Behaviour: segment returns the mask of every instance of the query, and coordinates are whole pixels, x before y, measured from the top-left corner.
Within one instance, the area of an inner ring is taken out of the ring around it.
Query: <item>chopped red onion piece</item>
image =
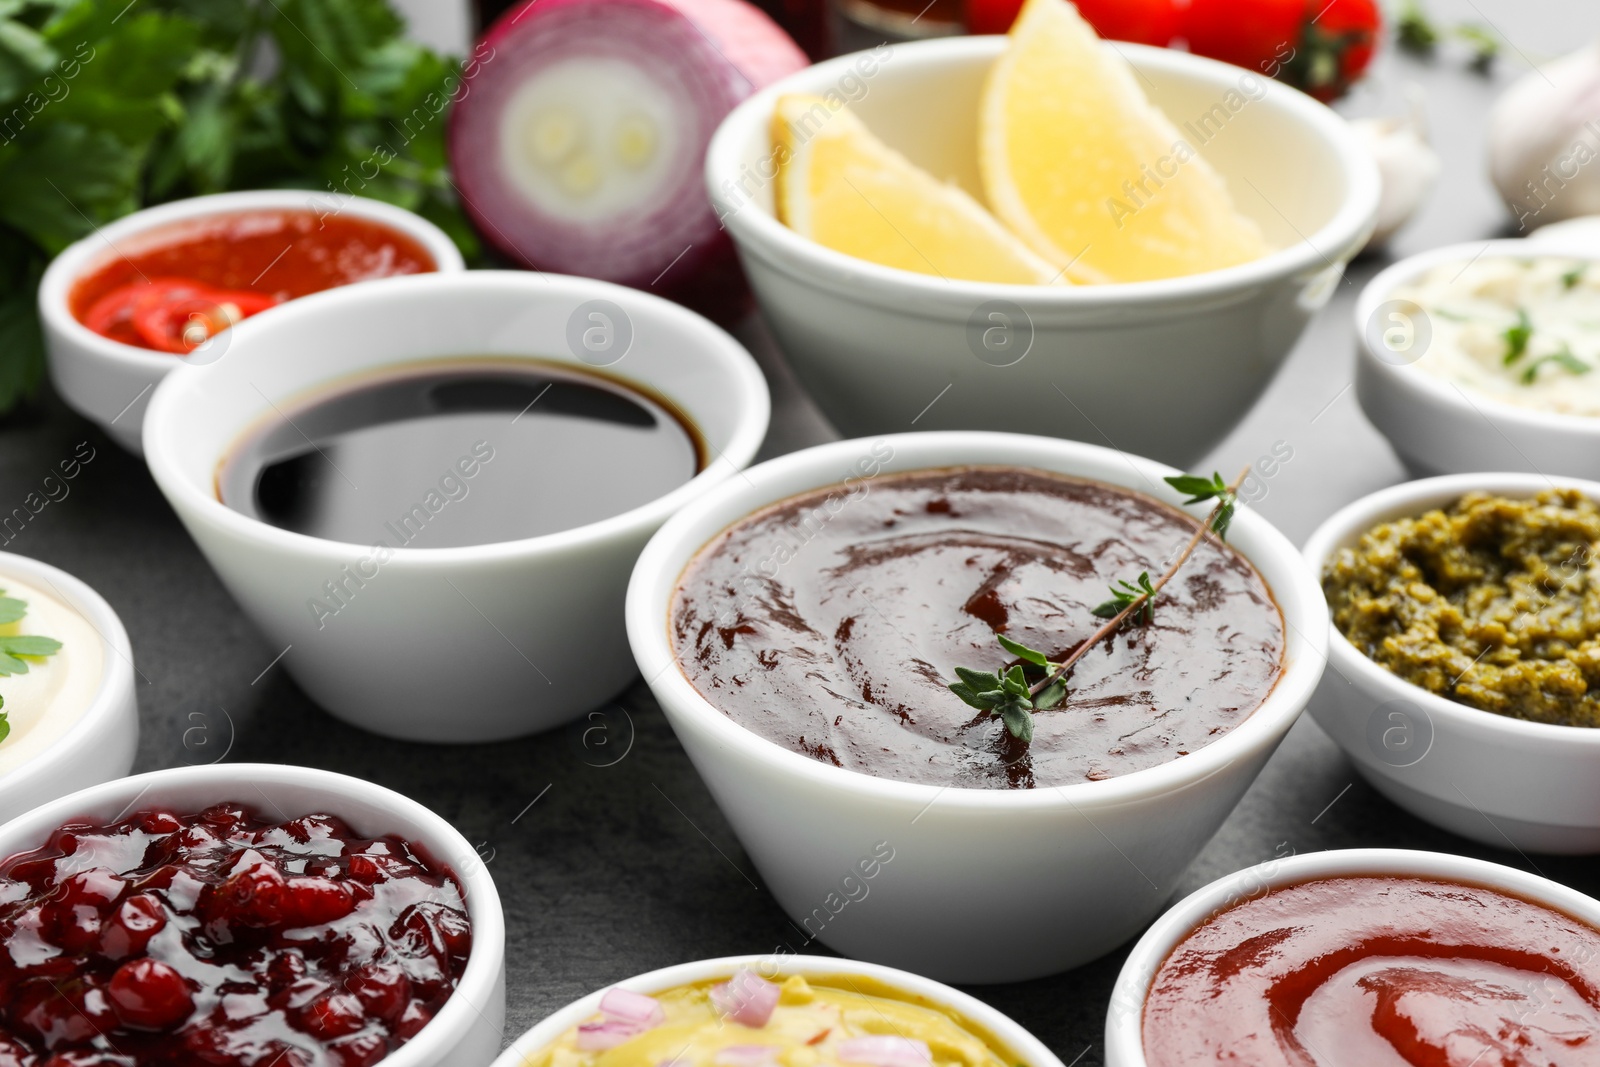
[[[713,1063],[718,1067],[762,1067],[762,1065],[774,1063],[779,1048],[775,1046],[751,1044],[724,1047],[713,1055]]]
[[[834,1052],[842,1062],[865,1065],[869,1067],[929,1067],[932,1062],[931,1050],[925,1041],[892,1035],[872,1035],[847,1039],[839,1043]]]
[[[577,1028],[576,1045],[580,1051],[602,1051],[613,1048],[647,1031],[650,1027],[636,1023],[608,1018],[601,1021],[582,1022]]]
[[[647,1028],[658,1026],[666,1020],[665,1010],[654,997],[614,986],[603,995],[599,1004],[600,1011],[610,1019],[638,1024]]]
[[[715,986],[709,991],[713,1006],[728,1019],[753,1028],[760,1028],[766,1025],[777,1005],[781,988],[746,969],[740,969],[728,981]]]

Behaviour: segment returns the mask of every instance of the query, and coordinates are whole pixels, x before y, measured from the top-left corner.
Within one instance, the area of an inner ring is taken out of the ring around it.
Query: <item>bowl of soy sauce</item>
[[[749,464],[765,436],[771,408],[765,381],[750,354],[728,334],[692,312],[649,294],[588,279],[514,272],[482,271],[386,279],[315,294],[232,330],[227,350],[209,364],[180,367],[155,389],[144,425],[144,453],[155,481],[231,594],[272,644],[294,681],[331,714],[376,733],[423,742],[483,742],[545,730],[601,705],[629,684],[636,673],[622,624],[624,595],[632,565],[650,534],[678,508]]]

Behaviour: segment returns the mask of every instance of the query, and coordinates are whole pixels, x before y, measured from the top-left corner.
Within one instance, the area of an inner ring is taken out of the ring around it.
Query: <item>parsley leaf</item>
[[[446,230],[470,261],[479,258],[479,242],[462,212],[447,169],[444,135],[449,99],[456,88],[459,65],[403,38],[401,22],[384,0],[142,0],[135,9],[102,0],[0,0],[0,414],[34,393],[43,375],[43,348],[34,305],[38,278],[52,255],[97,227],[150,203],[232,189],[295,188],[369,196],[415,211]]]
[[[1553,363],[1574,375],[1580,375],[1588,373],[1593,369],[1591,365],[1577,358],[1564,342],[1560,350],[1535,359],[1521,373],[1520,380],[1523,385],[1533,385],[1537,379],[1542,366]]]
[[[1526,309],[1519,306],[1517,310],[1517,320],[1515,324],[1506,328],[1502,335],[1506,345],[1506,349],[1503,358],[1503,364],[1508,366],[1520,359],[1526,352],[1533,329],[1530,317]]]

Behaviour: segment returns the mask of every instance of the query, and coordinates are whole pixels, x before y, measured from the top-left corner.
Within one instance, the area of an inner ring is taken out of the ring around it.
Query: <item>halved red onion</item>
[[[641,1024],[608,1018],[603,1020],[580,1023],[577,1029],[576,1046],[580,1051],[602,1051],[616,1047],[652,1028]]]
[[[650,1029],[664,1022],[666,1017],[664,1007],[653,997],[619,987],[612,987],[602,997],[599,1004],[600,1011],[610,1019],[637,1024]]]
[[[718,1067],[761,1067],[765,1065],[775,1063],[777,1054],[780,1050],[777,1046],[753,1044],[726,1046],[713,1055],[713,1063]]]
[[[779,999],[781,987],[760,977],[746,968],[735,972],[729,981],[713,986],[709,994],[715,1009],[731,1020],[755,1028],[764,1027],[771,1017]]]
[[[539,269],[590,276],[656,291],[715,312],[744,305],[744,291],[732,250],[703,189],[702,167],[709,138],[722,117],[756,89],[807,65],[805,55],[764,13],[742,0],[529,0],[505,13],[487,32],[451,114],[449,134],[451,164],[465,208],[489,242],[515,261]]]
[[[871,1035],[847,1039],[837,1045],[835,1052],[839,1060],[846,1063],[866,1065],[866,1067],[929,1067],[933,1061],[931,1051],[926,1041],[893,1035]]]

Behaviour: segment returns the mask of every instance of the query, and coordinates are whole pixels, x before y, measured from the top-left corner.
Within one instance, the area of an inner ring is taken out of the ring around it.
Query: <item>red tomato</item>
[[[1077,9],[1102,38],[1165,46],[1178,34],[1180,17],[1174,0],[1077,0]],[[967,27],[971,34],[1007,33],[1023,5],[1023,0],[967,0]]]
[[[89,329],[118,341],[183,355],[230,325],[279,303],[275,297],[254,292],[213,288],[188,279],[167,277],[124,285],[104,295],[92,305],[82,320]]]
[[[1276,77],[1325,101],[1340,97],[1368,66],[1381,31],[1381,15],[1375,0],[1191,0],[1182,17],[1182,32],[1192,52]]]

